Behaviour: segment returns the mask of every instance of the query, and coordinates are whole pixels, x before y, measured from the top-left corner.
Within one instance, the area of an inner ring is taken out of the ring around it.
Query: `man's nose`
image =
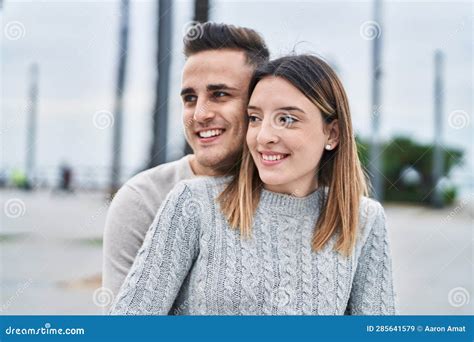
[[[211,109],[210,101],[204,99],[202,100],[198,99],[193,117],[195,121],[200,122],[206,122],[212,120],[215,116],[215,114],[212,108]]]

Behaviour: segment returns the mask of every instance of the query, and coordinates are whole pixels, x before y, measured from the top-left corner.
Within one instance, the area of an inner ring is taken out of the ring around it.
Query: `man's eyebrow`
[[[189,94],[194,94],[195,92],[193,88],[189,87],[182,89],[180,94],[181,96]]]
[[[225,84],[221,83],[222,84],[211,84],[207,85],[207,91],[225,90],[237,90],[237,88],[231,87]]]

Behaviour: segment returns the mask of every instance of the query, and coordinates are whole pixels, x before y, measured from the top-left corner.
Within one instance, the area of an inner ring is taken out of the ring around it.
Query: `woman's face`
[[[249,124],[246,139],[251,154],[266,189],[276,192],[291,194],[300,197],[305,196],[313,191],[318,187],[316,175],[316,170],[326,145],[330,144],[332,150],[336,147],[338,140],[337,119],[332,122],[323,130],[323,119],[320,111],[308,98],[289,82],[279,77],[267,77],[258,82],[251,96],[248,107]]]

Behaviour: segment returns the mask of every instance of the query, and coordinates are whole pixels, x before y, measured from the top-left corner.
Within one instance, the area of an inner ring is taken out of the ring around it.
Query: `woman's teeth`
[[[215,130],[202,131],[198,133],[199,137],[203,138],[207,138],[217,136],[222,134],[223,132],[223,130],[219,129]]]
[[[287,156],[285,155],[268,155],[262,154],[262,156],[263,160],[270,161],[274,161],[282,159]]]

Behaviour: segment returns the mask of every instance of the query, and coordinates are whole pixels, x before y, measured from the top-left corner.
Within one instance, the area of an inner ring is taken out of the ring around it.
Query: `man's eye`
[[[186,95],[183,97],[183,101],[184,103],[195,102],[197,98],[197,96],[193,95]]]
[[[218,98],[223,97],[228,95],[228,94],[222,91],[217,91],[213,93],[213,97]]]

